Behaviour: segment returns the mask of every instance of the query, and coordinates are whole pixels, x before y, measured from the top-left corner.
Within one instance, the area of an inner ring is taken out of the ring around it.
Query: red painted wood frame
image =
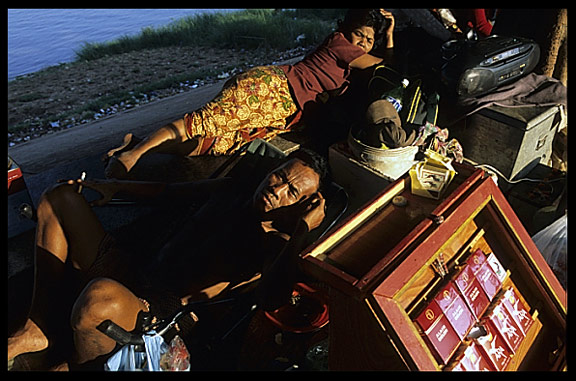
[[[308,272],[357,300],[364,300],[389,336],[400,356],[409,369],[428,370],[438,370],[438,364],[425,346],[409,315],[395,298],[412,278],[423,268],[430,264],[431,256],[438,252],[449,237],[453,236],[461,226],[482,211],[491,217],[491,221],[505,242],[517,267],[534,289],[547,316],[547,320],[554,322],[560,332],[560,336],[566,332],[566,293],[549,267],[496,184],[481,170],[475,170],[464,181],[421,222],[362,276],[354,276],[327,261],[318,258],[318,250],[322,251],[323,242],[316,243],[302,254],[303,266]],[[344,240],[348,236],[347,225],[359,222],[359,226],[367,219],[367,215],[376,213],[396,195],[409,186],[409,179],[401,178],[363,208],[350,217],[328,236],[341,234]],[[459,172],[466,173],[466,168],[458,168]]]

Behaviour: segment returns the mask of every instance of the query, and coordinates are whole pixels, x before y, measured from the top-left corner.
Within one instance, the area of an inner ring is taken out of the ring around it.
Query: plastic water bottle
[[[402,101],[405,89],[406,89],[409,84],[409,80],[405,78],[405,79],[402,80],[402,86],[398,86],[398,87],[390,91],[385,97],[385,99],[391,103],[393,105],[397,112],[399,112],[402,108]]]

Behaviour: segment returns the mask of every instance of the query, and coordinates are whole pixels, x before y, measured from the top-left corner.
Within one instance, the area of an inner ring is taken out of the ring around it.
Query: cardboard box
[[[454,281],[476,319],[479,320],[490,304],[489,300],[477,279],[476,279],[470,266],[466,264],[457,276]]]
[[[509,287],[511,288],[506,289],[501,300],[502,305],[503,304],[524,334],[525,335],[527,334],[528,330],[534,322],[534,321],[529,311],[529,308],[521,301],[513,287]]]
[[[423,331],[425,339],[429,346],[443,364],[447,363],[452,355],[457,349],[461,342],[456,332],[434,299],[416,319],[416,321]]]
[[[484,326],[488,334],[475,340],[483,354],[488,359],[489,359],[496,370],[501,371],[505,369],[511,359],[512,353],[505,341],[500,334],[497,329],[490,320],[486,320]]]
[[[446,286],[445,285],[432,301],[436,302],[458,335],[460,340],[464,340],[467,334],[474,324],[475,322],[475,318],[465,302],[460,296],[454,284],[450,281]]]

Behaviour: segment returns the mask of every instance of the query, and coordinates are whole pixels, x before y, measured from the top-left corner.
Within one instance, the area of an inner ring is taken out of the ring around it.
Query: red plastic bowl
[[[295,333],[307,333],[316,331],[325,326],[329,321],[329,316],[328,305],[324,296],[318,291],[303,283],[297,283],[294,288],[292,295],[294,303],[289,303],[271,312],[266,311],[265,315],[271,322],[284,331]]]

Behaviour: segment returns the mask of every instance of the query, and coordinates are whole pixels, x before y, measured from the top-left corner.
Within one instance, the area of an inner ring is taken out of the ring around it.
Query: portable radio
[[[445,61],[442,68],[442,80],[449,90],[456,93],[458,97],[473,97],[486,94],[500,86],[512,82],[529,73],[534,69],[540,59],[540,49],[537,43],[529,39],[520,37],[507,37],[494,35],[477,41],[463,40],[454,40],[446,42],[442,47],[442,54]]]

